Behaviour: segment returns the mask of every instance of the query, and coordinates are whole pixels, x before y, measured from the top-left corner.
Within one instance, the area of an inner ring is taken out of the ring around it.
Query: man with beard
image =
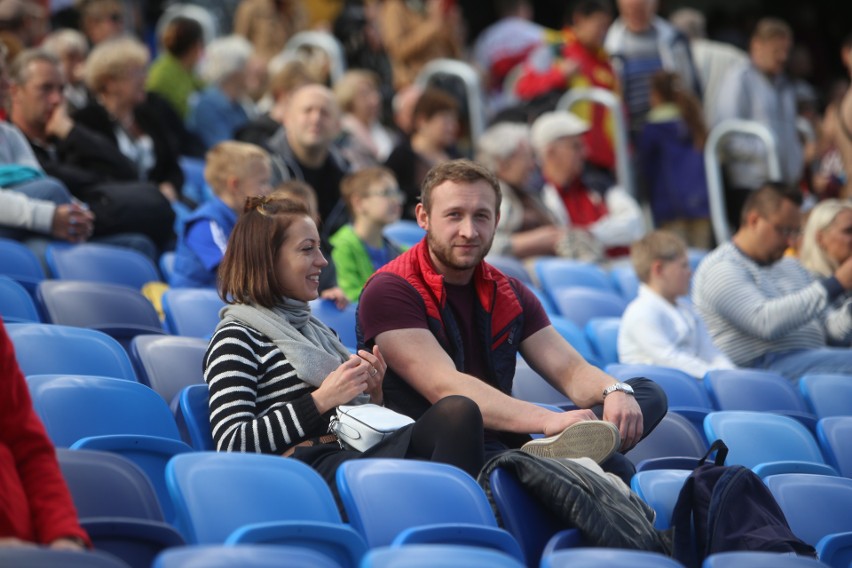
[[[759,368],[779,372],[794,382],[807,373],[827,373],[852,374],[852,351],[841,343],[852,325],[852,316],[847,309],[830,309],[834,300],[852,288],[852,257],[840,265],[831,277],[816,279],[794,258],[785,257],[785,252],[801,235],[801,195],[797,190],[778,183],[767,183],[747,197],[741,216],[740,227],[730,242],[720,245],[701,262],[693,280],[693,303],[705,321],[714,343],[738,366]]]
[[[486,427],[486,457],[514,448],[545,457],[590,457],[624,478],[632,475],[632,465],[615,450],[627,451],[652,430],[666,412],[666,397],[655,384],[641,377],[622,384],[585,361],[553,328],[536,296],[517,280],[506,276],[483,261],[491,246],[499,218],[501,196],[498,181],[486,168],[466,160],[453,160],[434,167],[426,177],[416,211],[418,223],[427,231],[426,238],[377,272],[366,285],[359,302],[359,344],[379,346],[389,366],[384,383],[385,405],[415,418],[441,397],[457,394],[471,398],[479,404]],[[511,397],[517,352],[555,388],[570,398],[580,409],[559,413]],[[529,434],[542,434],[546,437],[531,441]]]

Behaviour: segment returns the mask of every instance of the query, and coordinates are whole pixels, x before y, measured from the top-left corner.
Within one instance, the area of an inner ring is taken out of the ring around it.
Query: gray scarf
[[[318,388],[325,378],[350,357],[351,353],[337,338],[333,331],[318,319],[310,314],[309,303],[285,298],[272,309],[255,305],[237,304],[224,306],[219,313],[221,320],[216,330],[231,322],[241,323],[268,337],[282,352],[293,367],[300,379]]]

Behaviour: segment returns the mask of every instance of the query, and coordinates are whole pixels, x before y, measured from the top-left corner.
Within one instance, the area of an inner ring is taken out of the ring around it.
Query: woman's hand
[[[377,345],[374,345],[372,353],[363,349],[358,351],[358,356],[369,365],[366,391],[370,396],[370,402],[380,405],[383,405],[383,398],[382,383],[387,369],[387,365]]]
[[[368,387],[368,379],[371,367],[360,356],[352,355],[349,359],[328,375],[319,388],[311,394],[319,413],[322,414],[333,408],[350,401],[358,395],[366,391]]]

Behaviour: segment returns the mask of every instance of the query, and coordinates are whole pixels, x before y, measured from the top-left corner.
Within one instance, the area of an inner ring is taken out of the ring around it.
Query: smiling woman
[[[450,397],[434,405],[434,411],[363,453],[341,449],[328,427],[333,410],[342,404],[383,403],[382,384],[387,367],[378,347],[352,354],[340,343],[337,334],[310,313],[309,302],[318,297],[319,276],[328,263],[320,251],[320,239],[315,222],[303,203],[280,197],[250,197],[234,228],[219,270],[219,292],[229,305],[221,312],[222,317],[204,359],[204,375],[209,387],[211,429],[218,450],[269,453],[295,457],[313,466],[333,484],[337,465],[348,459],[363,457],[411,457],[451,463],[475,475],[484,461],[482,420],[477,406],[464,397]]]

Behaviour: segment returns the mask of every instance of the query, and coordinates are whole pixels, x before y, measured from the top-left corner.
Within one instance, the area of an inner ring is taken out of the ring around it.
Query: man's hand
[[[78,243],[83,242],[91,236],[93,231],[94,214],[89,210],[75,203],[70,204],[64,204],[57,206],[54,215],[51,230],[51,235],[58,239],[66,240],[73,243]]]
[[[573,424],[584,421],[593,420],[597,420],[597,418],[591,410],[581,409],[582,410],[569,411],[560,413],[556,412],[551,413],[545,421],[542,433],[546,436],[552,436],[560,433]]]
[[[81,552],[86,550],[85,545],[80,540],[72,538],[58,538],[50,543],[49,547],[52,549],[74,551]]]
[[[333,301],[338,309],[342,310],[348,306],[349,301],[343,291],[340,287],[335,286],[322,291],[319,296],[324,299]]]
[[[606,396],[603,407],[603,419],[614,424],[618,428],[622,441],[621,448],[622,452],[629,450],[639,442],[643,433],[643,419],[640,407],[633,396],[625,393],[616,391]]]
[[[48,137],[54,137],[63,140],[68,136],[74,125],[73,121],[69,116],[64,103],[57,106],[54,110],[50,118],[45,126],[45,132]]]

